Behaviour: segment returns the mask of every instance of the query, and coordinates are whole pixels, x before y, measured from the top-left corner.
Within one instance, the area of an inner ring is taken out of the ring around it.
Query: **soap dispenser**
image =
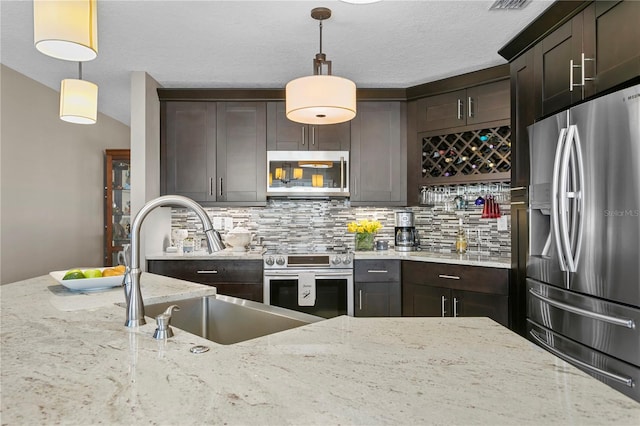
[[[457,233],[455,244],[456,253],[461,254],[466,254],[467,250],[468,243],[466,233],[463,227],[463,220],[461,217],[459,220],[459,227]]]

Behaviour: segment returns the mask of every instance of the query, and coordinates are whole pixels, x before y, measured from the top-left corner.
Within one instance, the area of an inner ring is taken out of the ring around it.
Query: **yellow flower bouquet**
[[[347,224],[347,228],[348,232],[355,233],[355,251],[366,251],[373,250],[374,241],[374,237],[378,230],[382,228],[380,221],[372,221],[364,219],[357,222],[351,222]]]

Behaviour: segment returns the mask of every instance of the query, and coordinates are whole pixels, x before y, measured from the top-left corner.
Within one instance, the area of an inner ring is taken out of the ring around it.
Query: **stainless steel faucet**
[[[141,226],[148,213],[157,207],[172,205],[177,205],[188,208],[194,211],[201,220],[208,243],[208,249],[209,253],[215,252],[224,249],[224,244],[221,242],[219,234],[215,231],[207,214],[201,206],[193,200],[184,196],[174,195],[168,195],[159,197],[148,202],[142,207],[133,220],[131,231],[131,262],[124,279],[127,310],[125,326],[130,327],[134,327],[146,324],[144,317],[144,306],[141,293],[140,282],[141,270],[139,266],[140,262],[140,249],[139,244]]]

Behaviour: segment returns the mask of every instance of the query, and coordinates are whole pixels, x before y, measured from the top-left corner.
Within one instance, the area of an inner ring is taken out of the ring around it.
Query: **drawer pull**
[[[198,269],[197,274],[216,274],[219,272],[216,270],[199,270]]]
[[[447,275],[443,274],[439,274],[439,278],[451,279],[458,280],[461,278],[458,276]]]
[[[366,272],[371,273],[388,273],[388,270],[369,270]]]

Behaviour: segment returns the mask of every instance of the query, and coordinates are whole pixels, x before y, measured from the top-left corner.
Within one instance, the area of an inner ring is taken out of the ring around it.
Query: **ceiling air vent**
[[[488,10],[501,9],[521,9],[525,7],[531,0],[496,0],[491,6]]]

